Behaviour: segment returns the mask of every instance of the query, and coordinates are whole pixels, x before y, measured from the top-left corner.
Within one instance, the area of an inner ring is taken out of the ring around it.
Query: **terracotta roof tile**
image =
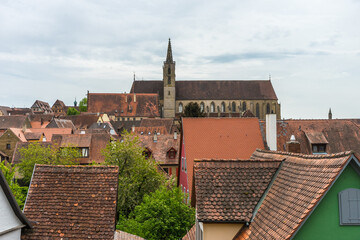
[[[172,133],[173,121],[175,120],[171,119],[161,118],[162,119],[156,118],[147,118],[141,120],[140,127],[165,127],[167,133]]]
[[[160,117],[158,106],[159,106],[159,100],[157,94],[136,94],[136,97],[132,94],[101,93],[88,93],[88,113],[107,113],[122,117]]]
[[[307,155],[291,153],[273,152],[261,150],[257,150],[253,157],[259,159],[285,159],[271,187],[253,221],[248,228],[241,233],[236,239],[287,239],[291,238],[331,185],[352,156],[352,152],[345,152],[336,154],[324,155]]]
[[[72,121],[76,129],[88,129],[92,124],[97,122],[98,118],[97,114],[79,114],[81,115],[67,116],[61,116],[58,118],[63,119],[67,119]]]
[[[182,239],[183,240],[196,240],[196,225],[194,225],[187,233]]]
[[[117,230],[116,230],[114,240],[146,240],[143,238],[123,231]]]
[[[36,165],[34,171],[26,202],[24,209],[24,213],[29,220],[33,222],[33,229],[24,231],[21,238],[25,240],[32,239],[36,240],[41,239],[114,239],[118,175],[118,168],[114,166],[60,166]]]
[[[281,162],[277,161],[227,160],[203,160],[195,162],[194,169],[197,217],[200,222],[249,222],[253,212],[258,202],[266,189]]]
[[[23,128],[28,123],[25,122],[29,122],[28,116],[18,115],[14,115],[16,116],[0,116],[0,129],[17,128]],[[30,124],[27,126],[30,127]]]
[[[46,139],[46,141],[52,141],[52,138],[54,134],[71,134],[73,130],[70,128],[30,128],[25,131],[25,134],[33,133],[37,133],[44,134]]]
[[[182,123],[183,137],[185,142],[187,167],[188,183],[191,197],[192,182],[193,176],[193,164],[195,159],[248,159],[257,148],[264,149],[264,145],[260,130],[258,118],[184,118]]]

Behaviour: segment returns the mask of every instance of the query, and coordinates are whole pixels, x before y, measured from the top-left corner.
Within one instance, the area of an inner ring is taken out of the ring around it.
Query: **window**
[[[180,103],[178,109],[179,113],[182,113],[183,111],[183,105],[184,104]]]
[[[247,102],[243,102],[242,109],[244,111],[246,111],[247,108],[246,103]]]
[[[313,154],[322,154],[326,153],[326,144],[312,144],[312,150]]]
[[[204,112],[204,107],[205,109],[203,101],[200,105],[200,108],[201,112]]]
[[[168,95],[170,95],[170,91],[168,91]]]
[[[236,112],[236,106],[235,102],[232,102],[232,112]]]
[[[152,152],[148,149],[146,148],[144,152],[143,151],[143,155],[144,155],[146,159],[148,159],[152,156]]]
[[[6,149],[10,150],[11,149],[11,145],[9,144],[10,143],[6,144]]]
[[[89,148],[81,148],[81,157],[89,157]]]
[[[267,103],[266,110],[266,114],[270,114],[270,105],[271,104]]]
[[[187,172],[187,167],[186,158],[184,158],[184,171]]]
[[[168,157],[171,159],[175,159],[176,151],[173,149],[172,149],[168,151]]]
[[[171,74],[171,68],[169,66],[168,70],[168,74]]]
[[[186,158],[182,157],[181,160],[181,168],[183,172],[184,170],[184,159]]]
[[[338,194],[339,200],[339,207],[340,225],[360,225],[360,189],[350,188],[342,191]]]
[[[212,102],[210,106],[210,112],[213,112],[211,113],[215,112],[215,104]]]
[[[256,117],[260,118],[258,117],[260,117],[260,112],[259,103],[256,103]]]
[[[226,103],[222,102],[221,107],[221,112],[225,112],[225,104]]]
[[[171,76],[168,76],[168,84],[171,84]]]

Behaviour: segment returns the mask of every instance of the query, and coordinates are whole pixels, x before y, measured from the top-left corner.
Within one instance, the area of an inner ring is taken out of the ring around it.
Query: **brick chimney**
[[[301,153],[300,143],[297,141],[296,140],[294,135],[293,134],[290,138],[290,141],[286,143],[286,151],[288,152],[297,153]]]
[[[276,151],[277,149],[277,125],[276,127],[277,122],[276,118],[276,114],[266,114],[266,138],[267,144],[270,150]]]

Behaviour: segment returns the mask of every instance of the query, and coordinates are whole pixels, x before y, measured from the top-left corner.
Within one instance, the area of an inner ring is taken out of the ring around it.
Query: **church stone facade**
[[[175,61],[173,61],[171,42],[169,38],[166,61],[163,64],[163,81],[134,81],[131,90],[132,93],[155,93],[159,94],[161,114],[163,118],[174,118],[182,113],[186,105],[191,102],[197,102],[200,106],[207,116],[229,117],[234,116],[241,116],[246,111],[251,111],[254,115],[260,119],[265,119],[266,113],[273,113],[277,115],[277,119],[281,119],[280,110],[280,105],[270,80],[214,80],[176,81],[175,66]]]

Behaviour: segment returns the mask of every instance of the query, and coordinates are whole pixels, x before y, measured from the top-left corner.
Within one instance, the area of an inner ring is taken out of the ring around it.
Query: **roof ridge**
[[[311,154],[313,155],[308,154],[296,153],[289,152],[275,151],[259,149],[256,149],[256,152],[260,152],[274,154],[278,154],[290,156],[295,156],[300,157],[306,159],[320,159],[337,158],[352,155],[350,154],[354,154],[354,151],[346,151],[337,153],[329,154]]]
[[[116,168],[119,166],[111,165],[57,165],[41,164],[36,164],[37,167],[51,167],[64,168],[68,169],[69,168]]]
[[[255,160],[247,159],[215,159],[217,158],[213,159],[214,158],[210,159],[194,159],[194,162],[278,162],[283,160],[279,160],[269,159],[271,160],[265,159],[253,159]]]

